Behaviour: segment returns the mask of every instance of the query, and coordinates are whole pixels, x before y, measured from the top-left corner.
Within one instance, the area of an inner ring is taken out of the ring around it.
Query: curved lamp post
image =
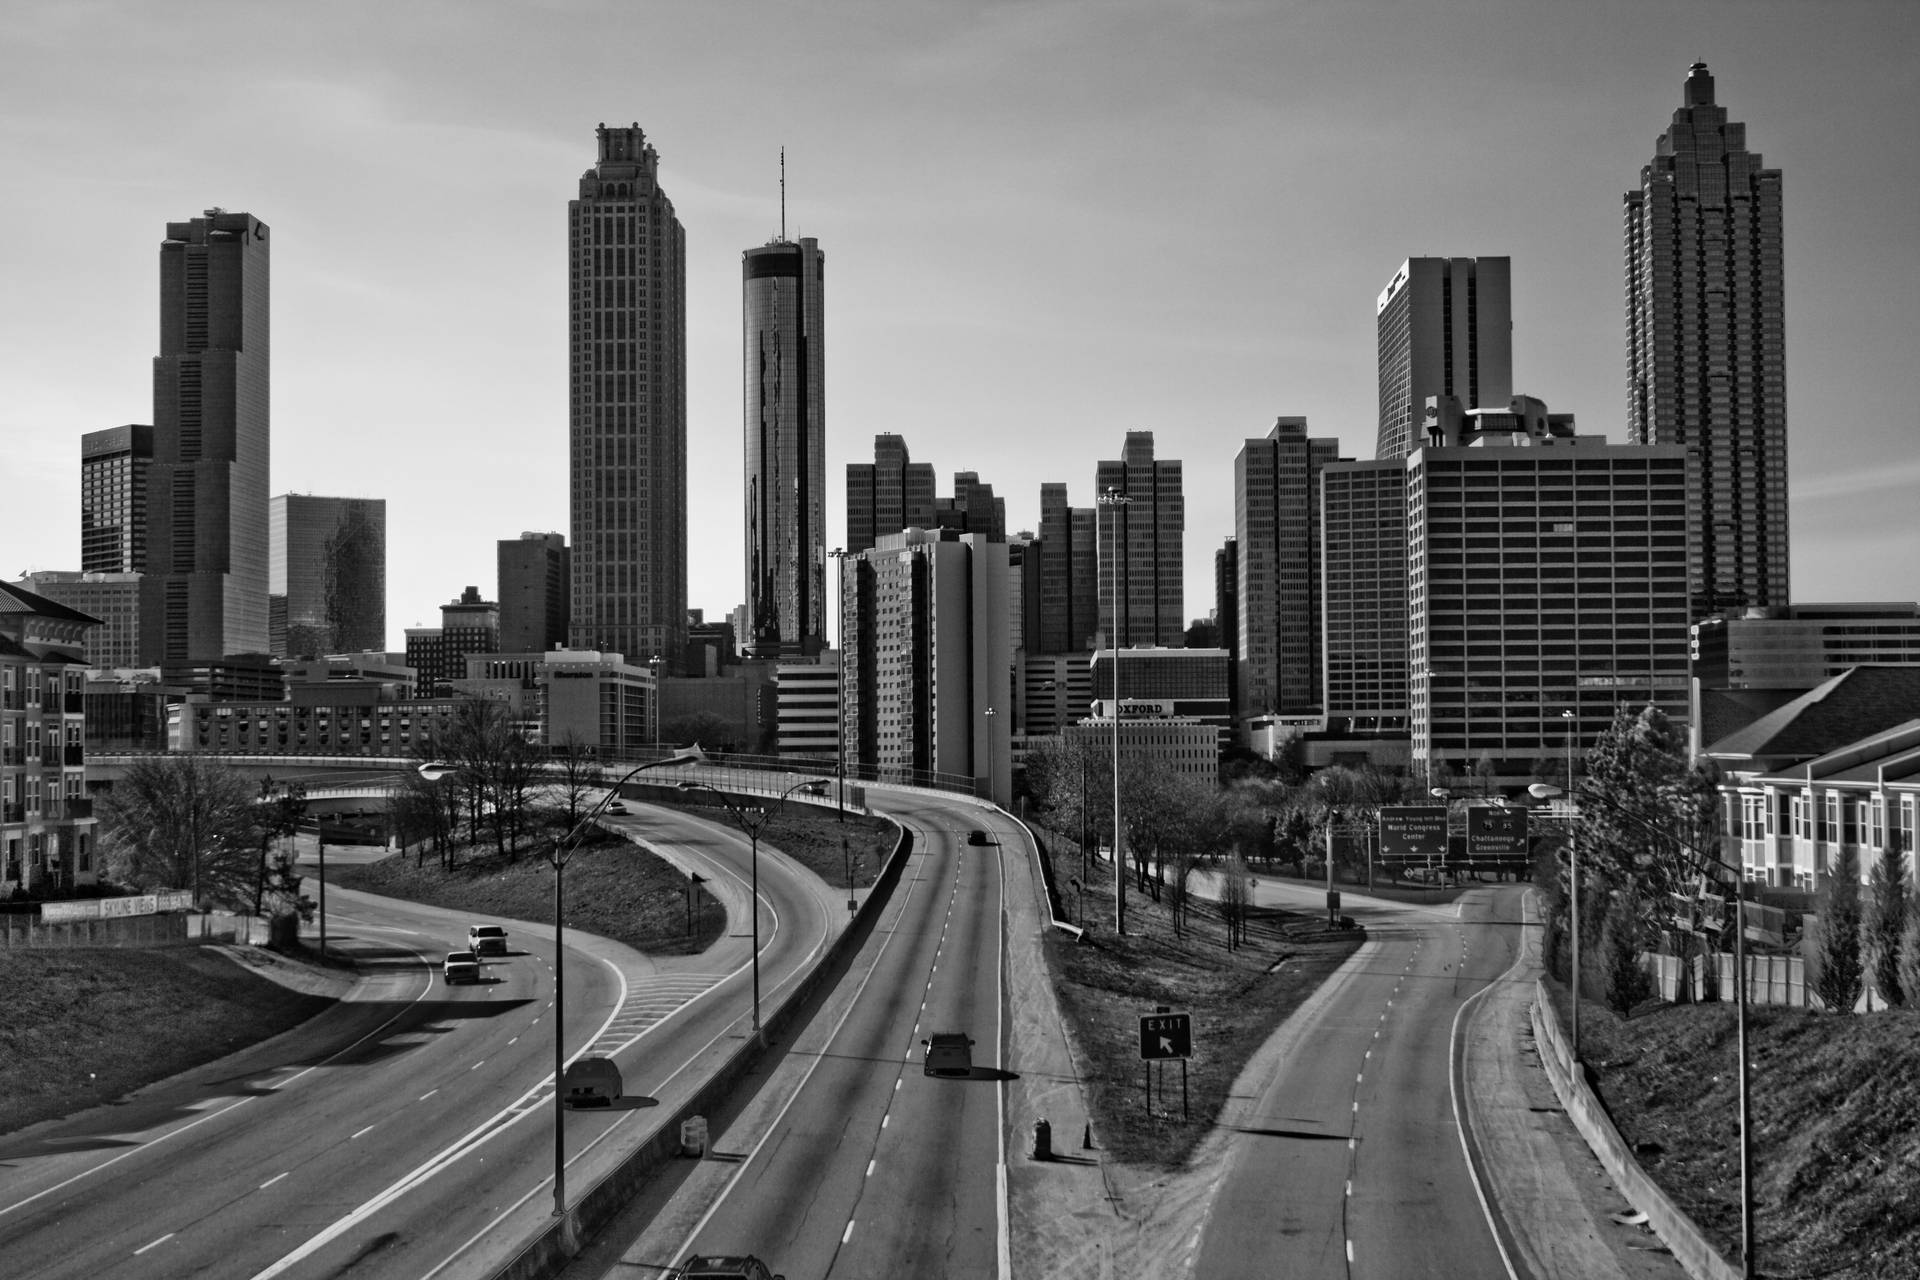
[[[758,842],[760,833],[770,821],[776,809],[786,798],[813,780],[805,779],[788,787],[771,804],[743,809],[735,805],[724,790],[706,783],[685,780],[677,785],[684,791],[701,790],[711,792],[717,797],[750,839],[751,882],[749,911],[752,927],[752,983],[753,993],[752,1016],[753,1032],[757,1042],[764,1048],[765,1040],[760,1011],[760,945],[758,923]]]
[[[692,750],[634,766],[609,788],[599,802],[562,835],[545,855],[554,870],[554,940],[555,946],[554,1055],[553,1085],[554,1091],[553,1216],[565,1214],[564,1101],[562,1082],[564,1070],[564,954],[562,949],[563,929],[563,872],[574,842],[618,795],[619,787],[640,772],[657,768],[697,763],[706,757],[696,746]],[[460,771],[458,767],[429,760],[417,767],[420,776],[432,782]]]
[[[1753,1199],[1752,1194],[1748,1048],[1747,1041],[1747,968],[1745,962],[1744,876],[1732,875],[1734,915],[1734,955],[1736,971],[1736,999],[1740,1177],[1741,1187],[1741,1275],[1753,1277]],[[1645,816],[1629,809],[1600,792],[1590,790],[1577,799],[1570,796],[1569,844],[1574,987],[1572,1032],[1574,1065],[1578,1066],[1579,949],[1578,868],[1575,853],[1575,825],[1588,799],[1650,838],[1675,841],[1702,874],[1718,877],[1730,871],[1722,860],[1671,831],[1663,831]],[[1529,793],[1542,800],[1568,794],[1561,788],[1541,782],[1529,786]]]

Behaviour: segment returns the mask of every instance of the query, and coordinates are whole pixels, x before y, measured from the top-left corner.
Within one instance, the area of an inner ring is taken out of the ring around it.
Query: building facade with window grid
[[[150,425],[130,424],[83,434],[81,444],[81,568],[83,572],[115,573],[141,572],[145,569],[148,488],[153,457],[153,429]]]
[[[1327,731],[1335,737],[1405,737],[1408,733],[1407,474],[1404,460],[1332,463],[1321,471],[1322,539],[1322,639]]]
[[[597,129],[598,161],[580,179],[578,197],[569,203],[569,444],[571,573],[569,643],[575,649],[610,651],[643,659],[658,654],[676,666],[683,656],[687,599],[685,238],[671,202],[658,184],[658,154],[636,125]]]
[[[1764,168],[1760,153],[1748,150],[1745,128],[1714,102],[1714,82],[1705,63],[1694,63],[1684,85],[1684,99],[1640,174],[1639,188],[1623,195],[1629,377],[1628,438],[1634,443],[1683,447],[1695,461],[1698,489],[1689,566],[1690,608],[1695,618],[1789,604],[1787,413],[1781,170]]]
[[[1437,785],[1518,787],[1564,758],[1568,745],[1563,710],[1573,710],[1573,747],[1577,753],[1610,726],[1616,707],[1657,705],[1679,726],[1689,720],[1686,573],[1689,464],[1678,446],[1610,446],[1598,437],[1538,439],[1518,432],[1467,446],[1416,449],[1407,462],[1409,685],[1413,765]]]
[[[95,623],[90,616],[12,584],[0,584],[0,892],[36,895],[96,883],[95,821],[85,790],[86,741],[84,636]]]
[[[1321,515],[1318,491],[1323,468],[1338,460],[1339,442],[1333,438],[1310,438],[1305,417],[1280,417],[1266,437],[1246,440],[1234,465],[1237,636],[1223,638],[1237,660],[1237,714],[1244,720],[1259,715],[1301,716],[1323,711]]]
[[[1410,258],[1399,269],[1376,300],[1379,423],[1375,457],[1380,460],[1400,459],[1419,446],[1425,402],[1431,396],[1452,396],[1469,407],[1507,403],[1512,394],[1510,260],[1504,257],[1474,258]]]
[[[1107,645],[1179,647],[1185,640],[1183,464],[1177,459],[1155,460],[1152,431],[1127,432],[1121,459],[1097,462],[1094,484],[1097,497],[1116,490],[1127,501],[1096,504],[1101,628]]]

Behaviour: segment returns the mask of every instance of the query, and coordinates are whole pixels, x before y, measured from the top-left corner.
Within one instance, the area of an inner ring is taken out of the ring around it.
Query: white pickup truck
[[[495,924],[476,924],[469,927],[469,947],[477,956],[497,955],[504,956],[507,952],[507,932],[502,926]]]

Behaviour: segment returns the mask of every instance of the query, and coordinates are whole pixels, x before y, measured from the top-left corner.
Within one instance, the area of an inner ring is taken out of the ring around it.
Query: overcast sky
[[[871,460],[874,434],[897,431],[950,494],[953,473],[974,470],[1006,499],[1011,529],[1035,527],[1042,481],[1065,481],[1075,505],[1091,505],[1093,468],[1137,429],[1186,466],[1186,613],[1212,610],[1212,554],[1233,529],[1233,455],[1285,414],[1371,458],[1377,417],[1374,298],[1407,256],[1511,256],[1515,385],[1594,432],[1625,440],[1621,201],[1678,105],[1689,63],[1705,59],[1751,148],[1784,172],[1794,599],[1920,600],[1920,455],[1911,384],[1920,350],[1920,7],[1911,0],[1701,3],[1343,0],[1339,3],[586,3],[131,3],[11,0],[0,60],[0,574],[79,567],[78,442],[87,430],[151,419],[159,244],[166,225],[214,206],[251,212],[273,227],[272,491],[387,499],[389,643],[472,584],[493,595],[496,540],[567,525],[566,204],[595,156],[596,123],[640,123],[688,241],[690,606],[720,616],[742,601],[740,253],[778,234],[778,149],[788,151],[788,235],[817,237],[825,254],[829,547],[844,541],[844,464]]]

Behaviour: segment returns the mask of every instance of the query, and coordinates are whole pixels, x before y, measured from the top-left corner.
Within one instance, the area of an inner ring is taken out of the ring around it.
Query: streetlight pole
[[[734,804],[725,791],[706,783],[687,781],[678,784],[682,791],[704,790],[714,794],[750,839],[750,900],[753,1002],[752,1007],[752,1024],[754,1037],[762,1048],[766,1043],[761,1020],[760,946],[758,920],[759,910],[758,879],[758,842],[761,832],[770,821],[776,809],[789,795],[807,784],[807,779],[789,786],[768,806],[754,806],[744,810]]]
[[[649,661],[653,679],[652,697],[653,709],[653,729],[654,749],[657,754],[662,748],[662,694],[661,680],[662,660],[661,655],[655,654]]]
[[[846,814],[845,797],[846,744],[845,723],[845,687],[846,611],[844,587],[844,569],[848,551],[844,548],[835,547],[829,553],[836,561],[837,593],[839,615],[835,639],[837,666],[836,703],[837,783],[837,803],[839,820],[844,824]]]
[[[565,1215],[565,1158],[564,1135],[565,1105],[563,1083],[565,1061],[564,1034],[563,872],[574,842],[618,794],[619,787],[640,772],[655,768],[697,762],[704,757],[696,750],[636,765],[614,783],[591,810],[556,840],[546,856],[554,871],[553,907],[555,954],[554,1044],[553,1049],[554,1070],[553,1217]],[[419,774],[431,782],[456,771],[453,767],[430,761],[417,766]]]
[[[1112,527],[1113,593],[1111,615],[1112,633],[1110,640],[1113,656],[1113,714],[1112,737],[1113,773],[1113,849],[1115,892],[1115,930],[1117,935],[1125,935],[1125,876],[1121,803],[1120,724],[1122,706],[1120,680],[1120,652],[1123,641],[1121,619],[1124,574],[1120,533],[1120,508],[1131,503],[1133,499],[1115,486],[1110,486],[1096,499],[1099,504],[1110,508],[1109,520]]]
[[[997,792],[995,774],[996,759],[994,733],[996,709],[989,705],[984,712],[988,751],[987,796],[990,804],[997,803]]]

